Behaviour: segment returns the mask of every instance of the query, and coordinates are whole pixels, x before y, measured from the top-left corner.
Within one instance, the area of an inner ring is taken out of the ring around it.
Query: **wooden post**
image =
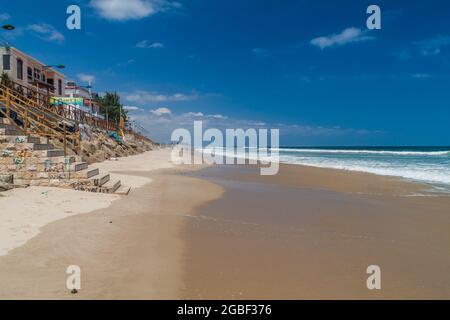
[[[11,117],[10,110],[10,90],[7,86],[6,91],[6,112],[7,116]]]
[[[123,117],[120,117],[120,119],[119,126],[122,131],[123,131],[125,126],[125,122]]]
[[[79,125],[77,125],[77,131],[78,129],[77,137],[78,141],[77,152],[78,155],[81,155],[81,131]]]
[[[25,108],[24,126],[24,134],[27,135],[28,125],[28,108],[29,107]]]
[[[64,157],[68,156],[67,155],[67,149],[66,134],[66,124],[67,123],[63,122],[63,136],[64,142],[63,140],[64,146]]]
[[[105,106],[106,110],[106,129],[108,132],[109,128],[109,121],[108,110],[108,106]]]
[[[38,106],[39,104],[39,84],[36,80],[36,100]]]

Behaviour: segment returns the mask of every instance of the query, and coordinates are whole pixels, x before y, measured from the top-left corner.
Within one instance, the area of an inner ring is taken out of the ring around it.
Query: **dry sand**
[[[114,201],[120,197],[116,195],[97,194],[63,189],[44,187],[31,187],[26,189],[15,189],[4,192],[0,198],[0,256],[5,255],[12,250],[23,245],[29,240],[39,234],[42,227],[54,221],[78,214],[108,207]]]
[[[0,256],[7,254],[11,250],[24,244],[39,233],[42,227],[54,221],[78,214],[85,213],[110,206],[113,201],[119,199],[118,195],[97,194],[65,189],[46,187],[31,187],[24,189],[15,189],[2,193],[0,199],[0,243]],[[110,172],[139,171],[145,170],[149,171],[171,167],[168,150],[159,150],[112,161],[106,161],[90,167],[96,167],[105,172]],[[152,181],[151,179],[134,175],[111,174],[111,179],[121,180],[122,184],[136,188],[140,187]]]
[[[64,190],[53,201],[61,201],[62,205],[54,208],[53,214],[44,220],[37,217],[40,233],[0,258],[0,299],[161,299],[178,298],[182,287],[182,266],[184,243],[180,237],[181,229],[188,221],[192,208],[200,204],[220,197],[223,189],[213,184],[198,179],[172,174],[191,170],[195,168],[179,168],[167,170],[171,167],[168,150],[148,152],[142,155],[99,164],[102,170],[118,172],[130,182],[137,181],[152,181],[134,189],[128,196],[117,197],[108,208],[106,204],[97,210],[85,209],[92,204],[86,200],[89,195],[104,199],[104,195]],[[77,295],[70,294],[66,287],[66,268],[71,265],[78,265],[81,269],[82,288]],[[50,208],[44,203],[39,207],[32,206],[28,214],[40,216]],[[63,201],[69,201],[74,211],[70,217],[62,213],[68,202]],[[16,208],[24,205],[16,198],[12,213],[21,214]],[[29,188],[24,190],[37,195],[37,190]],[[52,197],[52,192],[48,192],[48,197]],[[128,160],[133,163],[130,167]]]

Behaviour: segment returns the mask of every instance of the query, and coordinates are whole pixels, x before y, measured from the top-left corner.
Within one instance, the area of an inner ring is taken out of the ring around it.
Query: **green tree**
[[[120,115],[126,119],[127,119],[127,110],[124,110],[122,105],[120,101],[120,96],[116,92],[112,93],[110,92],[106,92],[105,95],[96,97],[95,101],[100,105],[100,113],[106,117],[108,117],[109,121],[114,122],[118,124],[120,120]]]
[[[0,83],[8,87],[12,87],[13,85],[13,83],[9,76],[6,72],[3,72],[1,75],[0,79]]]

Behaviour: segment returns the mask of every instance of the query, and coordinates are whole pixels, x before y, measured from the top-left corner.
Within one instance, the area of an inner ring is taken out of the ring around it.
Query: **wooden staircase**
[[[16,130],[26,136],[30,134],[36,134],[40,136],[59,140],[64,143],[64,153],[68,147],[76,151],[80,145],[80,137],[78,123],[69,119],[63,117],[56,113],[49,110],[42,106],[41,100],[37,100],[32,99],[12,88],[0,83],[0,116],[10,120],[9,126],[9,130]],[[14,136],[14,131],[9,131],[4,134],[10,133]]]
[[[9,85],[0,82],[0,176],[5,176],[8,181],[12,174],[14,186],[39,185],[65,187],[94,192],[128,194],[130,187],[122,186],[120,181],[111,180],[110,175],[88,167],[76,154],[80,154],[81,139],[80,132],[80,123],[108,131],[124,132],[134,135],[137,140],[151,142],[149,139],[135,132],[119,127],[115,124],[96,117],[91,114],[59,101],[52,103],[49,95],[11,81]],[[54,145],[49,143],[50,139],[62,143],[62,149],[55,149]]]
[[[123,187],[120,180],[111,180],[110,174],[100,172],[98,168],[90,168],[86,162],[82,162],[79,156],[75,155],[71,155],[67,156],[63,150],[55,148],[53,144],[49,143],[49,138],[35,135],[25,135],[13,124],[11,119],[0,116],[0,173],[13,176],[12,184],[18,186],[46,186],[61,187],[93,192],[127,194],[131,188]]]

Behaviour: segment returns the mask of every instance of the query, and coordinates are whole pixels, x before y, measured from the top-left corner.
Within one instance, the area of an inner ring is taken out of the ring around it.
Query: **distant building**
[[[37,89],[42,92],[46,92],[50,95],[61,97],[65,96],[65,75],[50,67],[45,64],[30,56],[13,47],[8,47],[2,46],[0,49],[1,62],[0,60],[0,73],[7,73],[12,81],[30,89]]]
[[[65,86],[65,96],[67,97],[76,98],[80,97],[86,99],[92,99],[92,95],[90,90],[88,88],[79,86],[76,82],[72,81],[67,81],[66,85]],[[88,85],[91,86],[91,84]]]
[[[98,104],[94,102],[94,93],[93,95],[90,88],[91,84],[87,87],[83,87],[79,85],[74,81],[67,81],[65,88],[65,97],[62,99],[58,99],[63,101],[87,112],[90,112],[96,116],[100,116],[100,108]]]

